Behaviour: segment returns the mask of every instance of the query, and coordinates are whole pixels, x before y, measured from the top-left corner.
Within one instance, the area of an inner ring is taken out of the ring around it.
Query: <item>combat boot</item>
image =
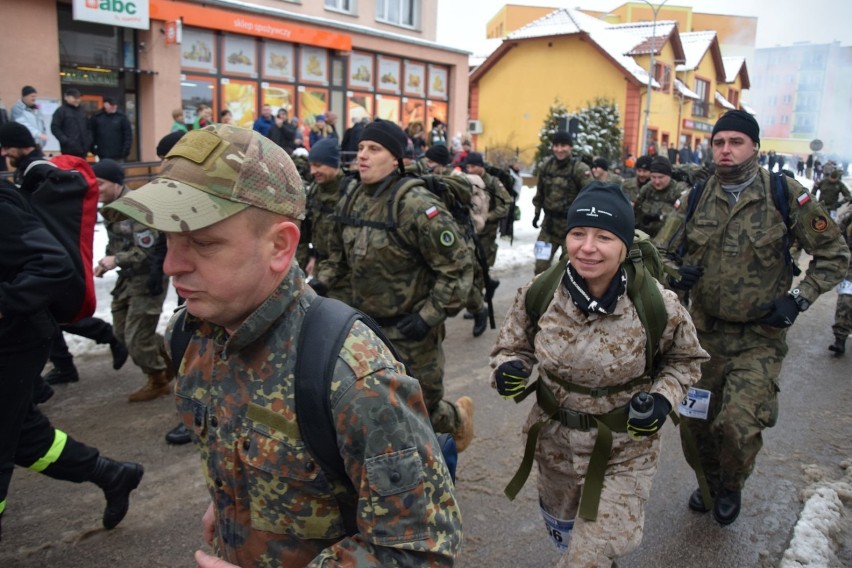
[[[458,453],[463,452],[471,442],[474,436],[474,404],[471,398],[467,396],[463,396],[457,400],[455,404],[457,411],[459,422],[457,429],[453,434],[456,444]]]
[[[44,376],[44,380],[47,384],[52,385],[74,383],[79,381],[79,377],[78,372],[73,362],[73,357],[69,355],[66,357],[59,357],[52,360],[54,368]]]
[[[478,337],[482,335],[485,331],[487,327],[488,319],[488,308],[484,307],[483,309],[475,313],[474,318],[473,336]]]
[[[118,338],[114,337],[109,344],[112,357],[112,368],[116,370],[120,370],[127,360],[129,355],[129,353],[126,347]]]
[[[147,383],[142,388],[128,396],[128,402],[140,402],[153,400],[161,396],[171,394],[172,390],[169,385],[170,379],[167,374],[166,369],[147,374]]]
[[[840,357],[844,355],[845,351],[846,337],[842,337],[838,335],[835,335],[835,343],[827,348],[833,352],[835,357]]]
[[[741,491],[737,490],[728,490],[722,487],[714,500],[713,517],[718,523],[723,526],[730,524],[735,521],[740,512],[741,506]]]
[[[89,480],[99,486],[104,492],[107,502],[102,521],[105,528],[109,530],[118,525],[124,518],[129,508],[129,497],[131,492],[138,487],[144,473],[144,467],[140,464],[125,462],[119,462],[103,457],[98,457]]]
[[[710,511],[711,509],[705,504],[701,489],[697,488],[691,495],[688,502],[688,507],[692,510],[701,513],[705,513]],[[714,495],[711,491],[711,497]]]

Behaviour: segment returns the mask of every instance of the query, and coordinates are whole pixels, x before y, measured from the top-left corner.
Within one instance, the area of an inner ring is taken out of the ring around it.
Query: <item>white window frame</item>
[[[376,0],[376,20],[380,22],[409,29],[419,29],[421,16],[421,6],[422,0]],[[411,11],[411,23],[403,22],[403,14],[407,4]],[[391,10],[395,5],[398,18],[395,21],[390,14]]]
[[[344,14],[355,15],[357,12],[357,0],[324,0],[324,6],[326,10],[343,13]]]

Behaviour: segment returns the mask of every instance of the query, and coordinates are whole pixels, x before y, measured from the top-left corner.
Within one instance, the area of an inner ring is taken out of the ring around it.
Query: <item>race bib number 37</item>
[[[711,395],[711,391],[690,387],[686,396],[680,404],[678,410],[680,415],[685,417],[706,420],[708,416]]]

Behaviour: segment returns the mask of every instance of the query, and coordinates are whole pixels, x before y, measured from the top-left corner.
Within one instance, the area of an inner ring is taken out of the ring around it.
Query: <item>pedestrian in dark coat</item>
[[[106,96],[103,101],[103,108],[91,118],[90,123],[93,144],[92,151],[100,159],[110,159],[120,162],[125,161],[130,153],[132,142],[132,127],[126,115],[119,110],[115,99]]]

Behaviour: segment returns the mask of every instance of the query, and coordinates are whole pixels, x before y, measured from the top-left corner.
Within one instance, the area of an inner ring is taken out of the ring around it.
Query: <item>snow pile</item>
[[[852,500],[852,460],[847,460],[841,464],[846,474],[840,479],[834,481],[827,479],[827,474],[815,465],[806,466],[805,474],[815,481],[802,492],[801,498],[806,502],[796,525],[791,542],[783,557],[780,568],[818,567],[838,566],[839,562],[836,555],[838,546],[837,540],[839,534],[843,533],[843,526],[849,524],[852,519],[852,512],[848,508]]]

